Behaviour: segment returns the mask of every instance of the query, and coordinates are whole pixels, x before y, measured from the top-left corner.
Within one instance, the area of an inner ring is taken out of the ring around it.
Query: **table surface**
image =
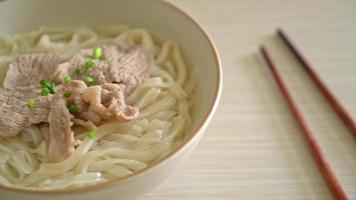
[[[297,44],[327,84],[355,117],[356,109],[356,0],[300,0],[296,1],[274,0],[269,1],[251,0],[174,0],[175,3],[190,13],[207,29],[218,47],[222,60],[224,77],[222,98],[217,112],[206,134],[187,163],[168,180],[154,191],[144,196],[140,200],[189,200],[284,199],[323,200],[332,199],[307,149],[298,127],[258,53],[259,44],[264,44],[270,49],[272,55],[309,122],[328,159],[351,199],[356,199],[356,142],[351,136],[298,64],[275,35],[275,27],[282,27]]]

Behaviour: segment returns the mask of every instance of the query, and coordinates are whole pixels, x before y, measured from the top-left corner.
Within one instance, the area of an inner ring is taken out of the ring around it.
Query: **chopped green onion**
[[[29,99],[28,102],[28,107],[30,108],[34,108],[36,104],[36,100],[34,99]]]
[[[44,80],[41,80],[40,82],[43,93],[44,94],[46,94],[48,90],[48,94],[49,93],[54,94],[55,83]],[[45,96],[49,95],[47,94],[48,95],[43,95]]]
[[[72,80],[71,76],[70,75],[66,75],[64,78],[64,83],[67,84],[71,82]]]
[[[97,47],[93,49],[93,53],[92,57],[95,59],[101,59],[103,55],[103,52],[102,48],[98,47]]]
[[[90,59],[86,61],[85,64],[86,69],[90,69],[94,67],[94,63],[95,64],[93,60]]]
[[[50,93],[51,92],[49,88],[45,87],[43,87],[41,93],[42,96],[48,96]]]
[[[78,112],[78,108],[75,104],[71,104],[71,106],[70,104],[68,108],[70,112],[70,113],[74,113]]]
[[[79,78],[83,73],[80,69],[76,69],[75,72],[76,73]]]
[[[97,136],[97,134],[96,130],[91,130],[87,132],[86,131],[86,135],[90,138],[93,138]]]
[[[45,80],[41,80],[40,83],[43,89],[45,87],[50,88],[51,87],[51,83]]]
[[[65,98],[69,98],[72,94],[72,93],[68,91],[64,93],[63,96]]]
[[[47,82],[47,81],[42,79],[42,81],[41,79],[39,83],[43,86],[45,86]]]
[[[95,84],[96,82],[92,77],[88,76],[84,78],[86,79],[84,80],[87,85],[87,86],[91,86]]]

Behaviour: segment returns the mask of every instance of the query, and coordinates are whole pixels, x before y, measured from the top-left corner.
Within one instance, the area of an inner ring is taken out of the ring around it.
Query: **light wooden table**
[[[258,46],[262,43],[267,45],[301,106],[312,126],[315,133],[351,199],[356,199],[356,142],[328,106],[308,78],[274,34],[276,26],[282,26],[307,56],[318,72],[356,118],[356,0],[299,0],[295,1],[283,0],[272,0],[266,1],[254,0],[176,0],[175,2],[193,15],[208,30],[219,49],[223,64],[224,78],[223,95],[219,109],[204,138],[185,166],[166,182],[154,191],[144,196],[141,200],[195,200],[280,199],[327,200],[331,197],[303,141],[299,130],[265,66],[258,55]]]

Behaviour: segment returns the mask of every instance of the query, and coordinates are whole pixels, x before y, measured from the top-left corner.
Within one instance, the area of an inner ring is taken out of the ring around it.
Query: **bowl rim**
[[[178,146],[176,149],[165,156],[161,159],[153,163],[145,168],[127,176],[121,178],[117,178],[104,182],[96,184],[84,186],[76,188],[70,188],[47,190],[31,188],[19,187],[14,187],[0,184],[0,190],[5,190],[11,192],[23,193],[39,195],[59,195],[88,192],[114,186],[120,183],[128,181],[133,178],[141,175],[171,160],[176,157],[182,152],[190,146],[196,139],[196,138],[205,133],[202,130],[207,124],[211,119],[217,108],[217,106],[220,100],[222,88],[222,66],[220,57],[217,49],[211,38],[203,26],[196,21],[193,17],[181,8],[173,3],[166,0],[159,0],[165,6],[169,7],[175,12],[177,12],[187,19],[196,26],[203,35],[207,41],[214,55],[215,65],[217,72],[216,76],[217,80],[217,83],[214,89],[214,96],[209,106],[207,114],[203,118],[199,125],[193,131],[190,137],[180,144]]]

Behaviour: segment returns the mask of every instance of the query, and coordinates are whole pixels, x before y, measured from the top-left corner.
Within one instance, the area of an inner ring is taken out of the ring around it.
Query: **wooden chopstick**
[[[279,72],[275,66],[265,47],[261,46],[260,50],[274,78],[275,79],[280,90],[287,102],[289,107],[302,130],[302,133],[312,155],[331,193],[335,199],[340,200],[348,200],[347,194],[346,194],[337,178],[328,162],[317,141],[313,134],[311,129],[308,125],[302,113],[296,104]]]
[[[331,106],[338,115],[353,136],[356,137],[356,124],[352,116],[345,108],[342,104],[326,85],[314,70],[313,68],[296,47],[294,44],[283,30],[279,28],[278,30],[277,28],[277,34],[288,47],[296,58],[300,63],[309,76],[317,86]]]

